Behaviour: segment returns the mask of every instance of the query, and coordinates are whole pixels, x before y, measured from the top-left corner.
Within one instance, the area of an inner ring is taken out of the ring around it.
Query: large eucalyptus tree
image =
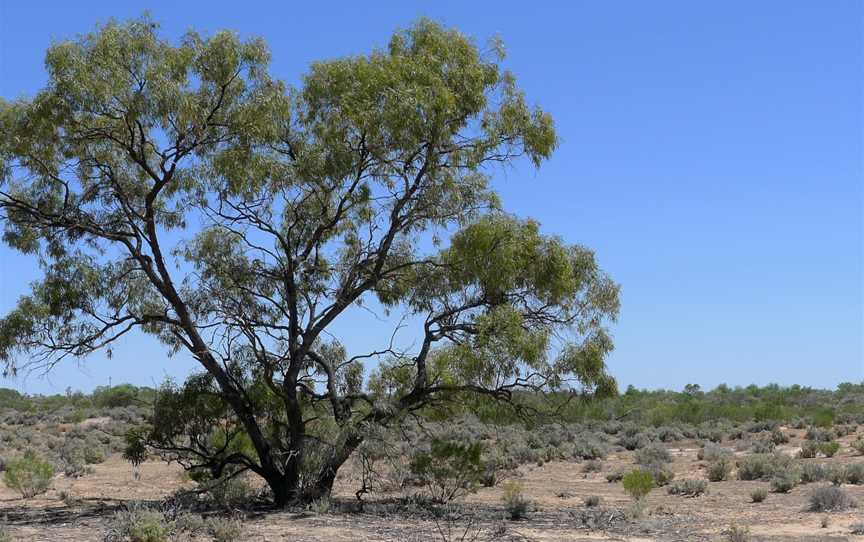
[[[187,351],[204,369],[181,386],[164,388],[145,442],[189,467],[219,475],[252,470],[267,481],[279,506],[329,493],[337,470],[362,441],[368,424],[383,424],[437,402],[478,394],[502,401],[517,401],[519,390],[578,389],[588,394],[615,389],[603,362],[612,345],[604,326],[618,311],[618,287],[598,269],[591,251],[541,234],[536,223],[503,214],[488,181],[494,166],[525,158],[538,166],[557,146],[551,116],[528,106],[512,75],[501,69],[498,48],[485,53],[460,33],[423,20],[392,37],[387,48],[364,55],[313,64],[298,88],[288,88],[268,73],[269,53],[261,40],[243,41],[228,31],[206,38],[190,32],[177,45],[161,39],[150,20],[106,24],[90,34],[51,46],[47,53],[48,85],[34,97],[0,105],[0,214],[6,244],[34,257],[45,275],[0,322],[0,357],[11,374],[21,368],[48,368],[67,357],[82,358],[135,330],[154,336],[172,353]],[[397,349],[387,334],[375,352],[347,352],[330,331],[333,323],[364,301],[368,310],[400,312],[417,325],[414,348]],[[362,361],[378,359],[374,374],[364,380]]]

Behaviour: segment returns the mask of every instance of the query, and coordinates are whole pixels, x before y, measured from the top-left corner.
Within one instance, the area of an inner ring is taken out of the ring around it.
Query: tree
[[[158,37],[156,25],[146,19],[105,25],[75,41],[57,43],[47,51],[48,86],[33,98],[0,105],[1,206],[5,243],[37,258],[45,275],[0,322],[0,357],[10,374],[25,366],[47,369],[67,357],[85,357],[137,329],[158,338],[171,353],[187,351],[203,369],[181,386],[168,384],[160,392],[146,444],[191,468],[217,477],[251,470],[266,479],[279,506],[328,494],[338,469],[364,439],[364,426],[391,423],[402,415],[474,394],[518,404],[521,390],[574,389],[588,395],[616,389],[603,361],[613,345],[604,328],[618,311],[618,287],[597,267],[592,251],[540,233],[538,223],[505,215],[487,181],[494,168],[525,157],[537,167],[557,146],[552,119],[542,110],[529,107],[513,76],[500,68],[500,48],[486,54],[461,34],[424,19],[393,35],[387,48],[364,55],[313,64],[298,88],[290,88],[268,75],[269,52],[260,40],[242,41],[227,31],[206,38],[190,32],[176,46]],[[368,310],[400,311],[419,326],[415,350],[398,350],[385,336],[378,351],[349,353],[329,332],[335,320],[363,302]],[[377,371],[365,380],[363,361],[380,360]]]

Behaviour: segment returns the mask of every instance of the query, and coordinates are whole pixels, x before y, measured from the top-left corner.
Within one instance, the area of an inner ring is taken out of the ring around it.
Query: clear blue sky
[[[129,18],[148,10],[172,40],[189,28],[210,32],[225,28],[264,37],[273,51],[272,73],[294,84],[312,61],[365,52],[385,44],[391,32],[424,14],[483,40],[498,34],[508,49],[507,67],[516,73],[529,96],[555,116],[562,144],[552,160],[537,172],[523,166],[495,179],[507,209],[539,220],[546,231],[595,248],[601,263],[623,287],[621,319],[612,329],[618,347],[608,363],[623,386],[679,388],[690,382],[708,386],[774,382],[832,388],[841,381],[864,381],[864,237],[862,68],[864,64],[864,4],[860,0],[725,2],[662,1],[520,2],[232,2],[154,1],[54,2],[0,0],[0,97],[30,95],[44,84],[43,53],[52,41],[76,36],[110,17]],[[193,366],[187,358],[166,360],[161,347],[148,337],[134,337],[117,347],[113,360],[94,355],[81,367],[67,363],[46,379],[31,377],[1,384],[38,394],[122,381],[149,384],[169,374],[182,376]],[[35,277],[33,261],[0,247],[0,312],[5,313]],[[343,327],[347,346],[361,348],[379,329],[354,323]]]

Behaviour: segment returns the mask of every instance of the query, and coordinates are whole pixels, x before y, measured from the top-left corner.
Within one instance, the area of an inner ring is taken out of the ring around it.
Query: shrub
[[[768,492],[765,488],[758,488],[751,491],[750,495],[752,502],[757,503],[761,503],[767,498]]]
[[[675,428],[667,426],[664,426],[657,428],[656,433],[658,439],[663,442],[673,442],[678,440],[682,440],[684,437],[681,431]]]
[[[306,506],[306,510],[316,515],[321,515],[329,513],[331,509],[332,505],[330,498],[326,497],[322,497],[312,501]]]
[[[618,439],[618,444],[628,450],[636,450],[648,445],[650,441],[646,435],[636,430],[629,429]]]
[[[437,439],[432,441],[430,451],[417,453],[411,460],[411,470],[427,488],[433,501],[439,503],[444,503],[473,492],[479,487],[484,470],[481,458],[482,447],[480,443],[463,444],[450,440],[441,440]]]
[[[835,413],[832,409],[828,408],[824,408],[817,412],[813,417],[813,423],[818,427],[825,428],[830,427],[834,424],[835,418]]]
[[[106,455],[102,446],[97,443],[88,440],[84,448],[84,455],[85,463],[89,465],[94,464],[102,464],[106,459]]]
[[[732,450],[720,446],[714,443],[709,442],[697,452],[697,457],[699,460],[714,461],[721,459],[726,459],[732,456],[733,454]]]
[[[850,443],[851,448],[859,455],[864,455],[864,437],[859,436],[856,440]]]
[[[849,464],[844,467],[845,479],[846,483],[856,485],[860,485],[864,484],[864,463],[855,463],[853,464]]]
[[[214,542],[234,542],[240,540],[240,536],[242,532],[242,525],[239,520],[232,518],[222,518],[216,517],[208,520],[206,524],[207,531],[213,539]]]
[[[819,450],[819,445],[815,442],[811,441],[807,441],[803,443],[803,444],[799,453],[799,457],[804,458],[815,458]]]
[[[846,481],[847,475],[845,466],[840,465],[830,466],[825,469],[825,479],[832,482],[832,484],[839,486],[844,484]]]
[[[707,470],[707,476],[710,481],[714,482],[718,482],[727,480],[731,474],[733,467],[731,459],[727,457],[721,457],[709,463]]]
[[[833,457],[840,449],[840,444],[835,441],[820,443],[818,446],[819,451],[824,455],[829,458]]]
[[[634,455],[636,463],[642,466],[647,466],[659,463],[668,463],[672,462],[672,457],[669,451],[663,446],[659,444],[651,444],[636,451]]]
[[[804,484],[819,482],[827,479],[828,471],[824,465],[819,463],[803,463],[800,470],[801,478],[801,483]]]
[[[786,471],[791,467],[792,459],[788,456],[781,453],[773,454],[760,454],[744,457],[738,461],[738,478],[741,480],[751,480],[768,479],[772,477],[776,474],[780,474]]]
[[[800,475],[796,469],[790,469],[784,472],[775,473],[771,479],[771,490],[776,493],[787,493],[790,491],[800,483]]]
[[[850,525],[850,534],[859,535],[864,535],[864,523],[858,523]]]
[[[52,465],[38,456],[33,451],[29,450],[20,458],[8,462],[4,477],[4,483],[10,488],[19,491],[25,499],[47,492],[54,474],[54,469]]]
[[[686,479],[675,483],[669,486],[667,490],[669,495],[675,495],[695,497],[706,493],[708,484],[706,480],[690,479]]]
[[[786,444],[790,442],[789,436],[785,434],[782,430],[774,428],[771,433],[770,439],[775,445]]]
[[[612,483],[620,482],[623,478],[625,474],[622,470],[618,470],[610,473],[606,475],[607,482]]]
[[[80,477],[87,473],[87,463],[85,457],[85,447],[81,441],[77,439],[69,439],[67,438],[59,452],[59,458],[62,464],[64,475],[68,477]]]
[[[591,508],[596,507],[600,505],[602,501],[601,496],[593,495],[586,498],[584,502],[585,506]]]
[[[843,511],[856,506],[856,502],[842,489],[834,486],[827,486],[814,490],[809,496],[809,511],[816,512]]]
[[[225,509],[231,509],[240,508],[248,505],[254,498],[255,492],[245,479],[239,476],[222,478],[206,482],[206,496],[210,503],[215,507]]]
[[[775,451],[776,446],[773,441],[765,439],[753,441],[751,448],[751,451],[756,454],[767,454],[771,453]]]
[[[145,443],[146,437],[146,431],[141,428],[132,428],[124,434],[125,445],[122,456],[124,460],[128,461],[135,467],[139,466],[148,458],[148,450]]]
[[[749,530],[745,527],[739,527],[733,524],[728,528],[725,532],[726,537],[729,542],[749,542],[750,538]]]
[[[643,468],[651,473],[656,485],[660,487],[668,485],[674,478],[674,472],[667,465],[660,463],[654,463],[643,466]]]
[[[636,469],[626,474],[622,479],[622,483],[625,491],[635,500],[639,500],[648,495],[655,486],[655,482],[652,473],[646,470],[640,469]]]
[[[834,432],[830,430],[810,427],[805,435],[805,439],[810,440],[808,441],[826,442],[833,440],[836,436]]]
[[[592,460],[603,459],[608,455],[609,449],[604,440],[599,436],[595,434],[587,434],[580,437],[573,442],[573,449],[572,454],[574,458],[588,460]]]
[[[583,473],[601,472],[603,468],[603,463],[597,460],[587,461],[583,466],[582,469]]]
[[[504,492],[501,499],[504,503],[510,519],[515,521],[525,518],[529,512],[531,507],[531,502],[528,498],[524,496],[522,483],[515,481],[509,481],[504,484],[503,488]]]
[[[133,505],[128,510],[116,512],[112,520],[108,532],[105,537],[105,542],[168,542],[171,530],[162,514],[156,511]]]

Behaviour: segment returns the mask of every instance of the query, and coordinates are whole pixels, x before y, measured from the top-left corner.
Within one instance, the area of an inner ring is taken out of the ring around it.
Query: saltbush
[[[789,469],[785,471],[776,473],[772,477],[770,482],[771,490],[776,493],[787,493],[799,484],[801,479],[799,472],[795,469]]]
[[[751,491],[750,495],[752,502],[756,503],[760,503],[764,501],[767,497],[768,493],[767,489],[763,488],[758,488]]]
[[[708,481],[696,479],[686,479],[674,483],[669,486],[667,490],[668,494],[694,497],[707,493]]]
[[[843,489],[833,486],[828,486],[817,489],[810,493],[809,498],[809,510],[813,512],[826,512],[843,511],[856,506],[856,502]]]
[[[659,444],[651,444],[636,451],[634,457],[636,463],[642,466],[646,466],[658,463],[667,463],[672,462],[672,457],[669,451],[663,446]]]
[[[706,472],[708,479],[712,482],[718,482],[727,480],[731,474],[733,469],[733,465],[731,459],[728,457],[720,457],[710,462],[707,467]]]
[[[801,480],[801,484],[806,484],[818,482],[825,480],[828,474],[828,470],[824,464],[816,463],[803,463],[800,468]]]

